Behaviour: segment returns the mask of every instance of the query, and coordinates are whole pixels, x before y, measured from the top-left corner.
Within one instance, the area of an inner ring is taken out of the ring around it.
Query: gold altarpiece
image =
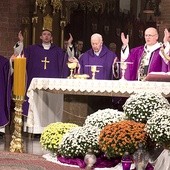
[[[130,0],[130,11],[120,11],[120,0],[30,0],[30,17],[24,17],[22,21],[22,29],[25,35],[25,45],[37,43],[41,40],[39,38],[41,31],[45,25],[51,29],[53,34],[53,42],[62,47],[64,39],[69,39],[69,33],[71,33],[74,39],[74,41],[79,40],[84,40],[84,50],[90,49],[90,36],[95,32],[102,34],[106,46],[108,46],[110,42],[115,42],[117,45],[117,55],[119,56],[122,43],[121,44],[120,33],[123,32],[130,35],[130,47],[138,46],[144,43],[144,39],[143,35],[144,31],[147,26],[146,20],[149,14],[143,14],[144,5],[146,1],[140,0]],[[140,6],[140,10],[136,11],[138,6]],[[161,0],[153,0],[156,2]],[[153,18],[155,14],[151,17]]]
[[[64,28],[66,24],[65,14],[63,12],[63,7],[64,1],[62,0],[31,0],[30,3],[30,17],[23,17],[22,22],[22,29],[21,27],[24,37],[24,45],[26,46],[32,44],[38,43],[40,42],[40,38],[41,32],[43,29],[47,29],[51,31],[53,35],[53,42],[59,46],[61,46],[62,48],[63,40]]]

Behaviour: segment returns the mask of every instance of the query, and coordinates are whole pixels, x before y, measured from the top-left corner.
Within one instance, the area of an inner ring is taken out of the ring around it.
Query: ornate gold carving
[[[64,40],[64,28],[66,25],[66,20],[62,20],[60,21],[61,33],[61,48],[63,48]]]
[[[38,17],[32,17],[32,22],[33,24],[38,23]]]
[[[30,25],[30,21],[29,17],[22,17],[22,24],[28,25],[29,23]]]
[[[38,17],[32,17],[33,28],[32,29],[32,44],[35,44],[35,37],[36,29],[36,25],[38,22]]]
[[[43,30],[45,29],[49,29],[47,30],[52,31],[52,25],[53,21],[52,17],[48,14],[43,18]]]
[[[41,7],[39,8],[42,9],[43,13],[45,13],[45,8],[48,3],[48,0],[36,0],[35,4],[37,8],[37,6]]]
[[[12,136],[12,140],[10,144],[10,152],[17,152],[22,153],[23,151],[23,147],[22,130],[23,123],[22,120],[22,114],[23,110],[22,109],[22,105],[24,101],[24,97],[22,96],[17,96],[13,99],[15,102],[15,106],[14,111],[15,109],[14,125],[14,131]]]
[[[53,14],[57,13],[56,12],[57,9],[57,12],[62,9],[62,4],[61,0],[51,0],[51,4],[53,7]]]

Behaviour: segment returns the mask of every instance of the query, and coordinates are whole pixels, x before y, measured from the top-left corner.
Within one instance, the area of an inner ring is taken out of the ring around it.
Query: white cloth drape
[[[63,111],[63,95],[61,94],[56,94],[43,91],[39,90],[41,91],[36,91],[32,97],[32,101],[30,104],[29,109],[29,113],[26,122],[27,122],[26,124],[25,131],[27,131],[30,133],[37,134],[41,134],[44,128],[45,127],[51,123],[58,122],[62,121]]]
[[[164,149],[157,159],[153,162],[149,162],[154,166],[154,170],[170,170],[170,150]]]
[[[153,82],[131,81],[105,80],[90,80],[76,79],[42,78],[34,78],[31,83],[27,92],[27,96],[29,97],[29,105],[30,103],[27,121],[27,125],[29,128],[28,132],[36,134],[41,133],[44,127],[50,123],[60,121],[62,121],[63,107],[63,95],[57,94],[57,91],[63,92],[67,91],[81,95],[86,93],[86,95],[98,94],[101,95],[106,92],[108,96],[120,96],[124,95],[126,97],[132,93],[147,92],[155,92],[170,96],[170,82]],[[51,93],[46,91],[48,89]]]

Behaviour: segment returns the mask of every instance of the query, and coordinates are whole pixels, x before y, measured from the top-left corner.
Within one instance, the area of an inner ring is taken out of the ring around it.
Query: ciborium
[[[76,67],[77,67],[77,63],[75,62],[68,62],[67,65],[70,70],[70,75],[66,78],[73,79],[74,77],[74,76],[73,72]]]

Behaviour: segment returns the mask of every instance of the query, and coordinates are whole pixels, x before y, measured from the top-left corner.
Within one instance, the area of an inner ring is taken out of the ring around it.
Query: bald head
[[[101,35],[97,33],[96,33],[92,35],[91,38],[91,45],[94,52],[99,52],[101,50],[103,43],[103,39]]]
[[[149,29],[148,27],[145,31],[145,39],[146,45],[151,46],[157,43],[158,39],[158,32],[155,28],[151,27]]]

